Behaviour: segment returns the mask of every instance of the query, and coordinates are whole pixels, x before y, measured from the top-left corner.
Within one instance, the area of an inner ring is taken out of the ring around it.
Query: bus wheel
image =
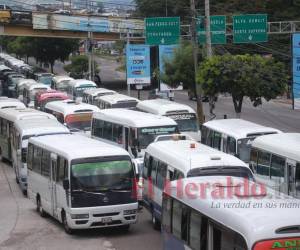
[[[63,211],[62,216],[62,222],[64,229],[67,234],[73,234],[73,230],[69,227],[65,213]]]
[[[41,217],[45,217],[46,215],[46,214],[43,209],[42,206],[41,202],[39,196],[37,199],[37,206],[36,207],[37,213],[38,211]]]
[[[156,218],[154,213],[154,209],[152,209],[152,220],[153,228],[156,230],[160,230],[161,229],[161,225],[157,218]]]

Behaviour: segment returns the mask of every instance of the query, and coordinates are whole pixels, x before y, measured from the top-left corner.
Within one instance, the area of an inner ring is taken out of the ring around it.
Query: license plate
[[[112,217],[104,217],[106,218],[102,218],[102,223],[108,223],[112,222]]]

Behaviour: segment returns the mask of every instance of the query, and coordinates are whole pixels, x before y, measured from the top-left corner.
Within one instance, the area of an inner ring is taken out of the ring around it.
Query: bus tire
[[[62,222],[65,232],[70,235],[73,234],[74,230],[71,229],[68,224],[66,216],[64,210],[62,213]]]
[[[161,224],[157,218],[156,218],[154,213],[154,209],[152,207],[152,224],[154,229],[157,230],[161,230]]]
[[[38,195],[37,200],[36,209],[38,213],[39,213],[41,217],[45,217],[46,215],[45,211],[43,210],[41,200],[39,196]]]

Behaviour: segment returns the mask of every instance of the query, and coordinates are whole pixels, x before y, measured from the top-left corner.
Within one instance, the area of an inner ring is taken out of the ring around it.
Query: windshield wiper
[[[96,194],[100,195],[105,196],[106,194],[100,192],[92,191],[88,191],[81,189],[75,189],[77,190],[72,190],[72,192],[81,192],[89,194]]]

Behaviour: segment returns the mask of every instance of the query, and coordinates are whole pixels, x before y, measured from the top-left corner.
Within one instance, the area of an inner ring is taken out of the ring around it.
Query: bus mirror
[[[64,180],[63,181],[63,187],[65,190],[69,190],[69,181],[70,180],[66,179]]]

